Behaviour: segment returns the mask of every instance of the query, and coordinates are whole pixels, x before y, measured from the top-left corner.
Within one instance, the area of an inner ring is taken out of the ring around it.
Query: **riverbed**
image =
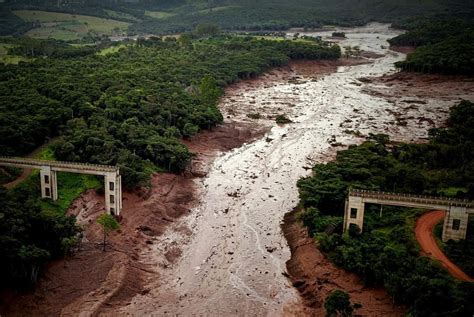
[[[203,315],[210,316],[239,315],[252,316],[292,314],[298,313],[299,295],[286,276],[285,264],[291,255],[287,242],[282,234],[281,225],[284,216],[298,204],[297,180],[311,173],[310,166],[331,160],[337,151],[349,145],[362,142],[369,133],[387,133],[395,141],[418,142],[426,140],[428,128],[443,125],[450,107],[460,98],[456,95],[440,98],[434,96],[414,96],[392,95],[387,84],[365,79],[395,74],[394,62],[405,59],[405,54],[389,50],[386,40],[400,33],[382,24],[372,24],[365,27],[344,30],[348,38],[335,40],[342,46],[357,46],[374,56],[357,65],[338,66],[335,72],[325,74],[298,70],[290,65],[285,76],[273,71],[257,79],[241,82],[229,88],[220,104],[227,124],[243,122],[266,128],[268,132],[262,137],[229,152],[222,153],[214,160],[206,177],[197,181],[200,189],[200,204],[178,224],[169,228],[157,241],[157,251],[168,245],[181,245],[181,256],[177,262],[165,269],[159,281],[150,282],[150,293],[136,296],[129,305],[123,308],[122,313],[165,315]],[[280,114],[286,115],[293,123],[278,126],[273,119]],[[305,34],[328,39],[333,31]],[[191,231],[185,234],[173,229],[184,225]],[[247,114],[258,114],[260,119],[250,119]],[[148,260],[153,261],[153,252],[147,254]],[[385,94],[370,92],[383,90]]]

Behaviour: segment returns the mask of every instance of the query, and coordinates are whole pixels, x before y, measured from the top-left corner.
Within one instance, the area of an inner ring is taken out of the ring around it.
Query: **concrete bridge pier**
[[[107,173],[104,178],[105,184],[104,183],[105,193],[105,200],[106,210],[109,214],[119,216],[122,208],[122,196],[121,175],[119,175],[117,171],[113,173]]]
[[[446,213],[444,220],[443,229],[442,240],[445,242],[452,240],[456,241],[465,239],[466,238],[468,222],[469,215],[468,211],[466,207],[462,207],[450,206]]]
[[[344,233],[348,230],[351,224],[357,225],[362,231],[364,219],[364,205],[368,203],[380,205],[384,205],[435,210],[447,210],[444,222],[442,239],[445,241],[451,240],[458,241],[466,238],[469,214],[474,214],[474,201],[453,198],[416,195],[372,191],[366,190],[356,190],[350,189],[348,197],[346,201],[344,217]]]
[[[351,224],[357,225],[362,232],[363,227],[364,217],[364,211],[365,203],[363,197],[358,197],[350,196],[346,199],[344,219],[344,232],[349,230]]]
[[[54,200],[55,202],[58,198],[57,183],[57,173],[51,169],[51,166],[41,166],[40,172],[41,184],[41,197],[44,198],[49,198]]]
[[[83,163],[78,163],[55,161],[51,161],[32,159],[13,157],[4,157],[0,156],[0,166],[9,166],[21,168],[36,169],[40,169],[41,197],[57,200],[58,196],[57,172],[66,172],[100,176],[104,177],[105,201],[106,212],[112,215],[119,216],[122,208],[122,189],[120,172],[118,166],[112,166]]]

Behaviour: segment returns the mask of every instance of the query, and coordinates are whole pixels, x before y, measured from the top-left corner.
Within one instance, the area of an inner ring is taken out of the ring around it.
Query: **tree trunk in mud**
[[[103,234],[103,247],[102,251],[105,252],[106,250],[106,231],[104,227]]]

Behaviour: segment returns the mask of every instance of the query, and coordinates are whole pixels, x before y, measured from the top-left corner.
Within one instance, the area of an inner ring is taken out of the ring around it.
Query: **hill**
[[[3,16],[0,20],[3,34],[18,34],[20,30],[34,28],[29,21],[19,21],[11,11],[16,10],[39,10],[92,16],[131,23],[130,32],[141,34],[146,33],[160,34],[181,32],[190,30],[200,23],[214,23],[227,30],[259,30],[263,29],[280,30],[292,27],[302,27],[313,28],[328,24],[347,25],[360,25],[371,21],[394,22],[415,16],[444,13],[456,13],[472,9],[473,5],[469,0],[426,0],[416,1],[362,0],[358,1],[340,0],[331,1],[327,0],[299,0],[290,2],[281,0],[272,1],[268,0],[253,1],[243,0],[186,1],[182,0],[154,1],[139,0],[135,1],[105,1],[91,0],[65,1],[31,1],[21,0],[17,1],[7,0],[0,7]],[[16,24],[15,28],[6,26]]]

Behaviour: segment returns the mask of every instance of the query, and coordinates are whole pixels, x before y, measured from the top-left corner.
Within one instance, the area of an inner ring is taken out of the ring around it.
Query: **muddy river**
[[[150,283],[150,293],[135,297],[122,313],[162,315],[208,315],[216,316],[239,315],[280,315],[291,312],[291,306],[300,301],[298,293],[285,276],[285,263],[291,255],[280,226],[284,215],[295,207],[298,201],[297,180],[310,174],[309,167],[318,162],[325,162],[334,157],[336,151],[348,145],[362,142],[369,133],[387,133],[397,141],[418,141],[427,137],[427,129],[444,122],[449,108],[458,97],[406,97],[396,94],[388,98],[381,93],[368,93],[368,91],[390,91],[390,87],[382,83],[368,82],[362,78],[383,76],[395,72],[394,62],[406,58],[404,54],[388,50],[386,40],[397,35],[398,31],[389,29],[387,25],[372,24],[365,27],[345,30],[348,39],[338,40],[342,46],[356,45],[378,58],[369,58],[365,64],[338,67],[337,71],[324,75],[308,72],[291,74],[291,80],[270,73],[259,79],[243,82],[228,90],[220,105],[227,122],[253,121],[256,125],[268,127],[268,133],[258,140],[217,156],[206,178],[198,180],[201,191],[201,202],[190,214],[159,238],[156,251],[147,255],[150,261],[166,245],[183,245],[180,259],[165,270],[160,280]],[[277,126],[273,117],[283,113],[294,123]],[[184,224],[192,230],[186,234],[175,228]],[[259,113],[262,119],[251,119],[246,116],[250,113]],[[307,33],[328,38],[332,32]],[[265,80],[265,76],[272,78],[272,82]]]

